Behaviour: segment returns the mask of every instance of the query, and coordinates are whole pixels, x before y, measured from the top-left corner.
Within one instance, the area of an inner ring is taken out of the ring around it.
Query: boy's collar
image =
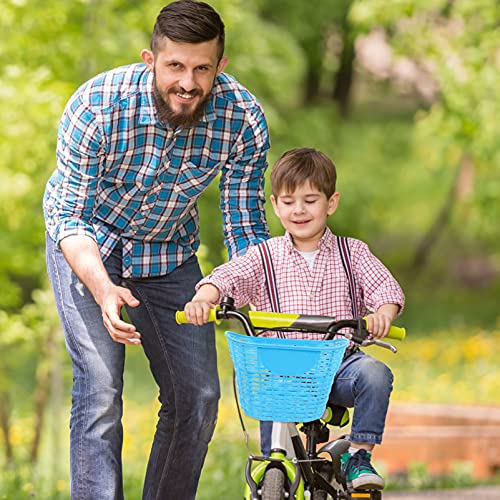
[[[318,243],[318,250],[333,248],[335,240],[335,236],[331,230],[327,226],[325,231]],[[291,251],[292,250],[298,250],[295,248],[291,234],[287,230],[284,236]]]
[[[325,232],[321,238],[318,243],[318,247],[320,250],[324,248],[333,248],[334,244],[335,237],[333,233],[329,228],[330,227],[326,227]]]

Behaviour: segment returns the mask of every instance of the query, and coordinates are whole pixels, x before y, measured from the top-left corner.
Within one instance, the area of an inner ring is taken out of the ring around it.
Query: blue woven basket
[[[235,369],[238,392],[242,409],[250,417],[261,420],[288,422],[305,422],[320,418],[324,412],[335,374],[339,367],[348,343],[347,339],[336,339],[331,341],[301,340],[246,336],[232,332],[226,332],[230,353]]]

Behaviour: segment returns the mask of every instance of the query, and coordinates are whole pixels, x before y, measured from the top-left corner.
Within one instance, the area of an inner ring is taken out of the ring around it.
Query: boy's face
[[[295,247],[300,251],[313,251],[317,249],[317,245],[325,230],[327,217],[335,212],[338,205],[340,195],[337,191],[328,199],[325,194],[312,185],[308,181],[300,186],[292,193],[282,192],[277,196],[271,195],[270,199],[276,214],[284,227],[291,234]]]

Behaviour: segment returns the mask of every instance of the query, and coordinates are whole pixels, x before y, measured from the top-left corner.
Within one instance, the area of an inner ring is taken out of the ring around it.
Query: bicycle
[[[340,456],[348,450],[350,444],[346,436],[330,442],[328,425],[343,427],[349,422],[348,409],[338,406],[326,406],[335,375],[350,340],[357,346],[377,345],[398,352],[393,345],[381,340],[370,339],[364,318],[336,321],[334,317],[251,311],[244,313],[236,309],[232,298],[224,297],[219,305],[210,311],[209,320],[219,324],[222,320],[235,319],[242,324],[246,336],[229,331],[225,332],[234,366],[239,398],[244,413],[255,419],[273,421],[270,457],[249,455],[245,470],[246,485],[243,500],[327,500],[349,500],[362,499],[379,500],[383,497],[379,490],[349,490],[340,473]],[[266,331],[322,333],[327,342],[258,336]],[[392,326],[387,337],[403,341],[406,329]],[[184,313],[178,310],[175,317],[178,323],[187,322]],[[305,446],[298,432],[305,434]],[[318,451],[317,445],[326,443]]]

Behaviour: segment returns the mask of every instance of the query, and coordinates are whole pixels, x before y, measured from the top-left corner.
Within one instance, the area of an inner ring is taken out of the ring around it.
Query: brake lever
[[[377,346],[391,350],[393,353],[397,353],[398,351],[396,347],[390,343],[379,340],[373,339],[366,339],[368,340],[364,340],[361,344],[362,347],[373,345],[377,345]]]

